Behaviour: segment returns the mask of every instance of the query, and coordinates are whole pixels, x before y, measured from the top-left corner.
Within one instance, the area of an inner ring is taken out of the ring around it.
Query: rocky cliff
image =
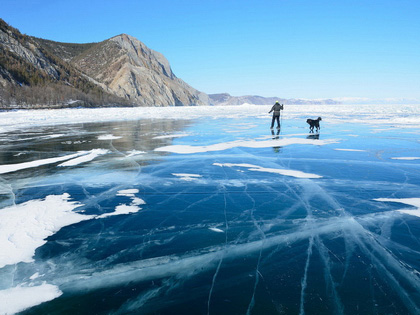
[[[208,104],[209,100],[207,95],[196,90],[174,75],[167,59],[161,54],[148,48],[147,46],[135,38],[126,34],[122,34],[100,43],[88,49],[81,54],[74,57],[71,61],[73,65],[97,81],[106,85],[114,94],[139,104],[150,106],[185,105],[199,105]]]
[[[70,64],[53,53],[45,46],[35,38],[22,34],[16,29],[8,25],[0,18],[0,104],[2,108],[47,108],[73,105],[74,106],[122,105],[126,106],[130,104],[126,100],[106,91],[106,87],[87,76]]]
[[[53,104],[59,103],[63,106],[74,104],[74,100],[78,100],[82,105],[101,106],[105,105],[140,106],[200,105],[210,103],[207,94],[198,91],[174,75],[167,59],[161,54],[152,50],[135,38],[125,34],[117,36],[99,43],[80,44],[60,43],[24,35],[0,19],[0,102],[6,108],[8,104],[23,105],[30,107],[49,107]]]

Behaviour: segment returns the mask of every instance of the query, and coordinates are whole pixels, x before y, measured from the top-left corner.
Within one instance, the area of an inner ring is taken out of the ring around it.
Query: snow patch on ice
[[[34,280],[40,276],[38,272],[34,273],[32,276],[31,275],[29,279],[32,280]]]
[[[50,135],[47,135],[39,138],[43,138],[52,139],[57,138],[65,136],[65,134],[54,134]]]
[[[354,152],[366,152],[366,150],[354,149],[341,149],[337,148],[333,150],[341,151]]]
[[[104,155],[108,153],[109,151],[110,150],[102,149],[94,149],[90,151],[89,152],[89,153],[83,156],[73,159],[70,160],[60,164],[58,166],[64,167],[69,166],[73,166],[91,161],[101,155]]]
[[[165,135],[153,137],[153,139],[163,139],[176,138],[189,136],[189,134],[187,133],[183,133],[179,134]]]
[[[188,181],[192,181],[197,179],[203,176],[196,174],[179,173],[173,173],[171,174],[178,177],[182,180]]]
[[[98,137],[98,140],[113,140],[123,138],[119,136],[115,136],[111,134],[106,134],[108,135],[102,135]]]
[[[249,164],[239,164],[225,163],[223,164],[219,163],[215,163],[212,165],[223,167],[223,166],[228,167],[243,167],[248,168],[249,171],[267,172],[270,173],[279,174],[285,176],[289,176],[299,178],[312,178],[310,179],[322,178],[322,176],[314,174],[301,172],[301,171],[283,169],[271,168],[265,168],[260,166]]]
[[[128,153],[127,157],[130,157],[143,154],[147,153],[145,151],[133,150],[131,151],[126,152]]]
[[[376,200],[374,201],[387,202],[393,202],[406,204],[418,208],[416,209],[402,209],[396,210],[399,212],[418,217],[420,217],[420,198],[400,198],[402,199],[394,198],[378,198],[373,200]]]
[[[390,159],[397,160],[419,160],[420,158],[420,157],[393,157]]]
[[[220,233],[224,233],[224,231],[218,228],[212,227],[208,229],[214,232]]]
[[[13,172],[20,170],[46,165],[68,160],[76,158],[87,153],[86,151],[80,151],[80,152],[73,154],[60,157],[44,159],[28,162],[13,164],[0,165],[0,174],[3,174]]]
[[[107,213],[100,215],[95,218],[99,219],[117,215],[122,215],[126,214],[135,213],[142,209],[141,208],[137,206],[133,205],[129,205],[123,204],[122,205],[118,205],[115,209],[115,211],[111,213]]]
[[[80,214],[72,211],[76,208],[83,205],[76,201],[70,201],[70,195],[66,193],[61,195],[50,195],[43,199],[32,200],[19,204],[4,208],[0,210],[0,269],[6,265],[15,264],[22,262],[32,262],[36,249],[46,243],[46,238],[54,234],[63,227],[83,221],[91,219],[92,216]]]
[[[19,286],[4,290],[0,290],[0,315],[13,314],[24,311],[24,310],[29,308],[54,299],[58,297],[63,294],[58,287],[50,284],[45,283],[38,286],[25,287]]]
[[[114,212],[109,213],[105,213],[101,215],[96,216],[96,219],[100,219],[118,215],[124,215],[134,213],[136,213],[142,209],[138,205],[143,205],[147,203],[142,199],[135,196],[135,194],[139,192],[139,190],[137,189],[127,189],[125,190],[121,190],[117,192],[117,196],[121,196],[133,198],[130,204],[121,204],[116,207]]]
[[[139,193],[139,190],[137,189],[128,189],[124,190],[121,190],[117,192],[117,196],[121,196],[134,197],[136,193]]]
[[[281,169],[267,168],[260,167],[256,168],[248,169],[251,171],[265,172],[279,174],[284,176],[288,176],[298,178],[309,178],[311,179],[322,178],[322,176],[315,174],[310,173],[306,173],[299,171],[293,170]]]
[[[258,168],[259,166],[251,164],[243,163],[233,164],[235,163],[213,163],[213,165],[223,167],[223,166],[228,167],[236,167],[253,168]]]
[[[147,203],[142,199],[137,197],[136,197],[135,196],[132,200],[131,204],[134,205],[143,205]]]
[[[176,153],[181,154],[204,153],[204,152],[221,151],[238,147],[258,148],[279,147],[283,147],[289,145],[297,144],[324,145],[331,144],[340,142],[336,139],[320,140],[307,139],[299,138],[284,138],[282,139],[275,139],[262,141],[250,140],[241,140],[229,142],[225,142],[204,146],[178,145],[173,145],[156,148],[155,151]]]

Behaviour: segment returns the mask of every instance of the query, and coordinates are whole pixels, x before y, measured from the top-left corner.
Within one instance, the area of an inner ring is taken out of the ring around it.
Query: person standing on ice
[[[281,104],[277,101],[276,101],[272,108],[269,112],[269,113],[273,112],[272,122],[271,125],[270,129],[273,129],[275,121],[277,121],[277,129],[280,129],[280,111],[284,109],[283,104]]]

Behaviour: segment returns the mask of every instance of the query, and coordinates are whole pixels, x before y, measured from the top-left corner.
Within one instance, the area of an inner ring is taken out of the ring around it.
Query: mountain
[[[136,104],[146,106],[191,105],[202,105],[208,103],[208,96],[204,93],[198,91],[175,76],[167,59],[161,54],[148,48],[144,43],[129,35],[123,34],[96,44],[86,44],[81,47],[74,44],[56,43],[50,41],[38,40],[40,44],[47,46],[57,55],[88,76],[101,84],[109,92]]]
[[[211,105],[238,105],[246,103],[261,105],[273,104],[276,100],[288,104],[337,104],[332,100],[318,100],[284,99],[275,97],[247,96],[232,96],[226,93],[208,95],[195,89],[177,77],[173,72],[168,61],[161,53],[151,50],[143,43],[130,35],[122,34],[98,43],[77,44],[73,43],[62,43],[24,35],[0,18],[0,108],[6,109],[15,108],[53,108],[77,106],[174,106]]]
[[[317,100],[299,99],[287,99],[275,97],[265,97],[253,95],[243,96],[232,96],[227,93],[221,93],[219,94],[209,94],[210,102],[211,105],[240,105],[245,103],[259,105],[271,105],[278,101],[281,103],[290,105],[311,104],[317,105],[322,104],[340,104],[340,102],[332,99],[321,99]]]
[[[22,108],[28,108],[68,106],[72,99],[74,104],[88,106],[106,105],[130,105],[126,100],[106,91],[99,83],[84,74],[79,70],[54,54],[47,47],[42,45],[34,38],[24,35],[0,19],[0,103],[3,108],[17,107]]]
[[[174,75],[167,59],[161,54],[152,50],[135,38],[124,34],[112,38],[99,43],[77,44],[56,42],[24,35],[0,19],[0,102],[5,107],[12,103],[17,107],[43,107],[76,105],[93,106],[115,105],[126,106],[158,106],[181,105],[201,105],[210,103],[207,94],[196,90]]]

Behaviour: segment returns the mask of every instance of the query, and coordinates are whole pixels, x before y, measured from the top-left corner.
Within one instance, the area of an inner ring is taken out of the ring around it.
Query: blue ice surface
[[[320,133],[310,134],[305,121],[283,120],[280,134],[269,129],[270,121],[250,119],[204,119],[197,121],[148,120],[47,127],[38,130],[24,130],[2,135],[0,164],[18,163],[100,148],[111,151],[90,162],[71,167],[59,167],[54,164],[2,175],[2,184],[13,187],[14,201],[9,194],[2,194],[1,206],[44,198],[49,195],[66,193],[84,205],[79,210],[86,214],[112,213],[118,205],[131,203],[132,197],[117,195],[120,190],[138,189],[137,197],[145,201],[140,212],[84,221],[61,229],[36,251],[34,263],[24,263],[0,269],[0,283],[4,290],[12,277],[14,285],[31,283],[29,277],[37,271],[40,275],[33,284],[43,281],[58,286],[63,293],[60,297],[29,309],[23,314],[127,314],[298,314],[414,314],[420,312],[420,218],[396,211],[403,208],[416,209],[401,203],[375,201],[379,198],[420,198],[420,160],[395,160],[394,157],[420,157],[419,130],[370,125],[332,124],[323,120]],[[336,143],[323,145],[295,144],[262,148],[234,147],[226,150],[187,154],[158,152],[153,149],[169,145],[203,146],[239,140],[257,141],[304,137],[313,141],[336,139]],[[272,169],[285,169],[323,176],[309,179],[257,171],[237,164],[246,164]],[[112,134],[121,138],[113,140],[98,140],[99,135]],[[127,157],[133,149],[146,153]],[[61,134],[54,139],[42,136]],[[191,174],[189,179],[175,174]]]

